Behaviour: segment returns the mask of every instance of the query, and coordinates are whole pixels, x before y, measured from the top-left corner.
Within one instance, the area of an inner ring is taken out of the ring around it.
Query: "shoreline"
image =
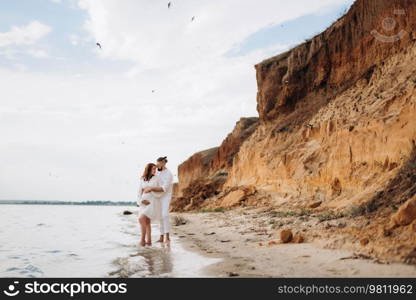
[[[284,244],[279,241],[279,230],[271,229],[267,226],[259,226],[261,220],[257,209],[238,209],[222,212],[171,213],[173,221],[178,218],[185,221],[185,224],[176,226],[174,222],[172,232],[186,250],[193,251],[207,258],[216,258],[221,260],[206,267],[201,271],[211,277],[341,277],[416,277],[416,266],[397,263],[382,263],[378,260],[354,253],[352,250],[336,249],[326,249],[322,246],[329,241],[315,240],[299,243],[292,243]]]

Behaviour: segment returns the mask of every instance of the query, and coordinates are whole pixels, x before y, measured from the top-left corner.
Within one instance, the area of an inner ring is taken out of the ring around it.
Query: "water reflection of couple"
[[[159,157],[156,164],[150,163],[146,165],[143,175],[140,179],[140,183],[138,197],[138,205],[140,206],[139,215],[139,222],[141,226],[141,246],[151,245],[151,223],[159,223],[160,235],[158,242],[169,242],[170,240],[169,234],[170,230],[169,211],[169,207],[172,196],[172,189],[173,177],[171,172],[166,167],[167,157]]]

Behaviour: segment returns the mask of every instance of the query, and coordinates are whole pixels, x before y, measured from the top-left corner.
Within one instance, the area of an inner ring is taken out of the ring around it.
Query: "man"
[[[169,242],[170,240],[169,232],[170,232],[169,207],[172,196],[172,192],[173,176],[171,172],[165,167],[168,161],[166,156],[164,157],[159,157],[156,164],[157,166],[157,175],[159,178],[161,185],[160,187],[150,187],[143,190],[145,193],[154,192],[164,192],[160,200],[161,202],[161,210],[160,233],[160,238],[157,242]]]

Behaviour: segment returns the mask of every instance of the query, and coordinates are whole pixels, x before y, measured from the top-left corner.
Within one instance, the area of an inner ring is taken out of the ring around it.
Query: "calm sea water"
[[[76,206],[54,205],[0,205],[0,277],[156,277],[199,277],[204,276],[202,268],[218,260],[209,259],[183,249],[178,240],[173,237],[170,247],[158,244],[151,247],[140,247],[138,243],[140,237],[136,214],[126,216],[121,213],[126,209],[137,213],[136,208],[115,206]],[[153,239],[156,240],[158,233],[157,226],[153,228]]]

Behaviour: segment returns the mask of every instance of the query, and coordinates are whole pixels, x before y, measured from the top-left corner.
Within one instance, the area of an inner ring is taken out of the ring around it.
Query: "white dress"
[[[163,193],[154,192],[146,193],[143,192],[143,189],[147,187],[157,187],[161,185],[159,181],[158,176],[154,176],[148,181],[143,180],[145,179],[140,179],[139,191],[138,192],[138,200],[137,204],[139,205],[139,216],[144,215],[151,219],[151,223],[159,222],[161,218],[161,207],[160,198]],[[142,200],[147,200],[151,204],[147,205],[141,203]]]

